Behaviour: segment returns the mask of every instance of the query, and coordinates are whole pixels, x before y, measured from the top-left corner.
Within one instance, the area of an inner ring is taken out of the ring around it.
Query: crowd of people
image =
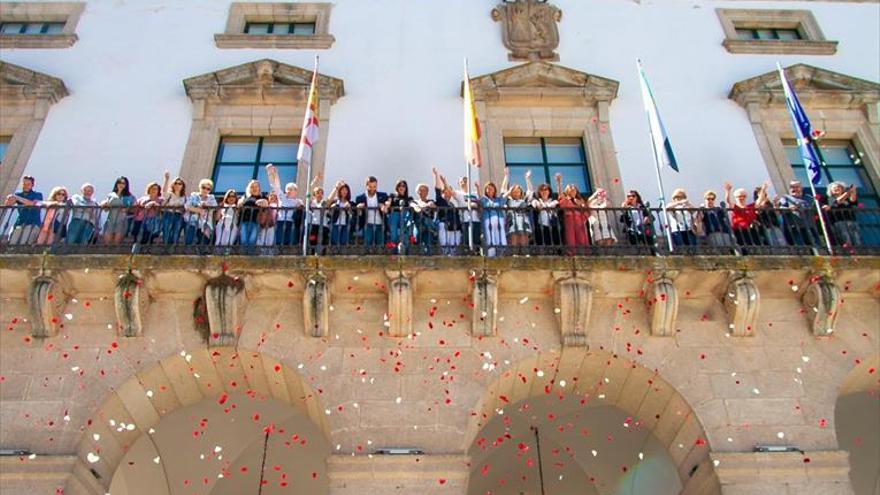
[[[315,175],[304,203],[294,182],[282,186],[275,166],[266,166],[270,190],[264,192],[258,180],[248,182],[241,197],[232,188],[219,195],[210,179],[200,180],[196,191],[189,191],[183,179],[165,172],[163,183],[149,182],[140,198],[133,194],[128,178],[120,176],[104,199],[97,199],[95,187],[87,182],[72,196],[65,187],[54,187],[46,199],[35,188],[35,178],[24,176],[21,190],[7,197],[3,213],[2,224],[9,244],[48,245],[61,243],[73,245],[137,243],[145,245],[294,246],[305,244],[311,253],[327,253],[354,244],[366,247],[366,252],[407,254],[502,253],[526,253],[525,247],[536,246],[553,253],[579,254],[588,246],[634,245],[651,248],[666,241],[665,225],[674,247],[706,246],[745,251],[757,246],[821,246],[824,234],[839,246],[861,246],[862,238],[856,216],[858,201],[856,188],[839,182],[829,184],[827,197],[818,198],[829,232],[822,230],[815,201],[797,181],[792,181],[786,194],[770,199],[768,182],[750,192],[725,182],[723,199],[713,190],[706,191],[700,204],[692,203],[683,189],[675,189],[664,211],[646,204],[637,190],[630,190],[619,208],[611,204],[607,191],[600,187],[587,197],[573,184],[563,186],[561,174],[555,176],[555,188],[546,183],[533,187],[530,172],[523,174],[524,185],[512,182],[507,168],[502,183],[470,184],[464,176],[453,186],[433,167],[433,184],[419,183],[412,194],[406,180],[398,180],[390,193],[380,191],[377,178],[367,177],[363,192],[353,197],[350,185],[339,180],[326,195],[320,174]]]

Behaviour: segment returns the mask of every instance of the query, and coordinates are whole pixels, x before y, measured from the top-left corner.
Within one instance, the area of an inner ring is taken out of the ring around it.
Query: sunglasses
[[[709,200],[714,200],[717,198],[713,196],[709,196],[704,199]]]

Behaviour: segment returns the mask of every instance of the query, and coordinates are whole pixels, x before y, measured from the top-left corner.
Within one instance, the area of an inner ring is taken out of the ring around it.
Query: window
[[[0,24],[0,34],[61,34],[63,31],[64,23],[56,22],[30,22],[26,23],[6,23]]]
[[[0,162],[2,162],[8,148],[10,142],[10,138],[5,136],[0,136]]]
[[[879,206],[877,190],[868,174],[862,159],[862,153],[858,151],[852,142],[844,141],[822,141],[819,146],[823,163],[821,181],[816,187],[818,193],[824,195],[828,184],[835,181],[844,182],[847,186],[852,184],[857,187],[859,201],[867,208],[875,208]],[[803,164],[799,149],[794,141],[785,140],[784,143],[787,156],[797,179],[805,185],[809,184],[808,174]]]
[[[308,35],[315,35],[315,22],[309,23],[247,23],[245,29],[245,33],[254,35],[277,34]]]
[[[726,38],[722,44],[730,53],[831,55],[836,52],[837,42],[826,40],[812,12],[807,10],[730,9],[716,9]]]
[[[578,138],[505,138],[504,143],[505,161],[507,167],[510,171],[513,182],[522,184],[522,176],[529,169],[532,173],[532,180],[535,186],[543,182],[549,183],[555,191],[555,177],[557,173],[561,174],[563,185],[571,183],[577,186],[581,193],[587,195],[591,194],[592,187],[582,140]]]
[[[252,2],[236,2],[231,5],[225,32],[214,35],[217,48],[326,49],[331,47],[335,39],[329,32],[329,21],[332,5],[328,3],[296,3],[278,2],[274,3]]]
[[[84,9],[85,3],[79,2],[3,2],[3,7],[0,11],[0,48],[66,48],[72,46],[78,39],[75,33],[78,21]]]
[[[230,188],[242,194],[249,180],[260,180],[261,188],[265,191],[270,189],[265,167],[270,163],[275,165],[282,185],[291,182],[296,182],[297,170],[297,154],[299,138],[289,137],[223,137],[220,143],[213,176],[216,194],[222,194]]]
[[[803,38],[797,29],[769,28],[771,29],[753,28],[738,28],[735,29],[739,40],[798,40]]]

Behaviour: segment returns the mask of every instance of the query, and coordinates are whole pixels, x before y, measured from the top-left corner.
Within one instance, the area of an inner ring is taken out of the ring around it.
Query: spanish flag
[[[475,106],[473,93],[471,88],[466,60],[464,66],[464,88],[463,92],[464,102],[464,151],[467,164],[477,167],[481,167],[482,161],[480,146],[481,130]]]

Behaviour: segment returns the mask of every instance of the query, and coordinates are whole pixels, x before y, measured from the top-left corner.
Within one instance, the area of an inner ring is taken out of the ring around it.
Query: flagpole
[[[807,142],[802,144],[801,132],[799,132],[798,126],[792,113],[791,104],[788,100],[794,101],[793,89],[791,89],[781,65],[778,61],[777,67],[787,102],[786,104],[789,109],[794,135],[798,145],[801,150],[801,157],[807,172],[807,177],[819,219],[820,225],[829,254],[833,256],[834,253],[824,216],[819,201],[807,161],[803,155],[802,145],[805,144],[814,150],[819,161],[819,165],[818,163],[820,178],[822,173],[822,167],[825,163],[822,154],[812,136],[806,136]]]
[[[659,189],[664,223],[663,228],[670,252],[674,252],[674,245],[671,234],[671,230],[669,226],[669,220],[661,171],[661,161],[653,132],[653,128],[649,112],[646,109],[646,115],[649,125],[649,133],[655,165],[656,176]],[[643,71],[640,60],[637,58],[637,70],[641,85],[645,85],[642,81],[643,75]]]
[[[469,250],[472,254],[474,248],[473,229],[472,204],[470,200],[470,194],[472,186],[471,177],[471,165],[470,161],[466,161],[466,167],[467,187],[464,198],[467,206],[468,230],[468,244]],[[465,56],[464,61],[464,75],[466,88],[469,88],[469,78],[467,58]],[[466,100],[471,97],[466,94],[464,96]]]
[[[312,164],[314,152],[313,149],[309,156],[307,167],[306,197],[305,206],[305,212],[303,230],[302,248],[303,256],[307,256],[309,231],[311,227],[311,200],[312,190],[311,186],[312,178]],[[313,86],[317,84],[317,79],[319,56],[316,54],[312,82]],[[310,93],[306,103],[306,113],[310,112],[308,106],[312,88],[309,88]],[[317,256],[318,251],[316,248],[315,255]],[[306,132],[304,127],[302,132]],[[320,237],[320,228],[318,234]],[[315,101],[316,105],[319,103]]]

